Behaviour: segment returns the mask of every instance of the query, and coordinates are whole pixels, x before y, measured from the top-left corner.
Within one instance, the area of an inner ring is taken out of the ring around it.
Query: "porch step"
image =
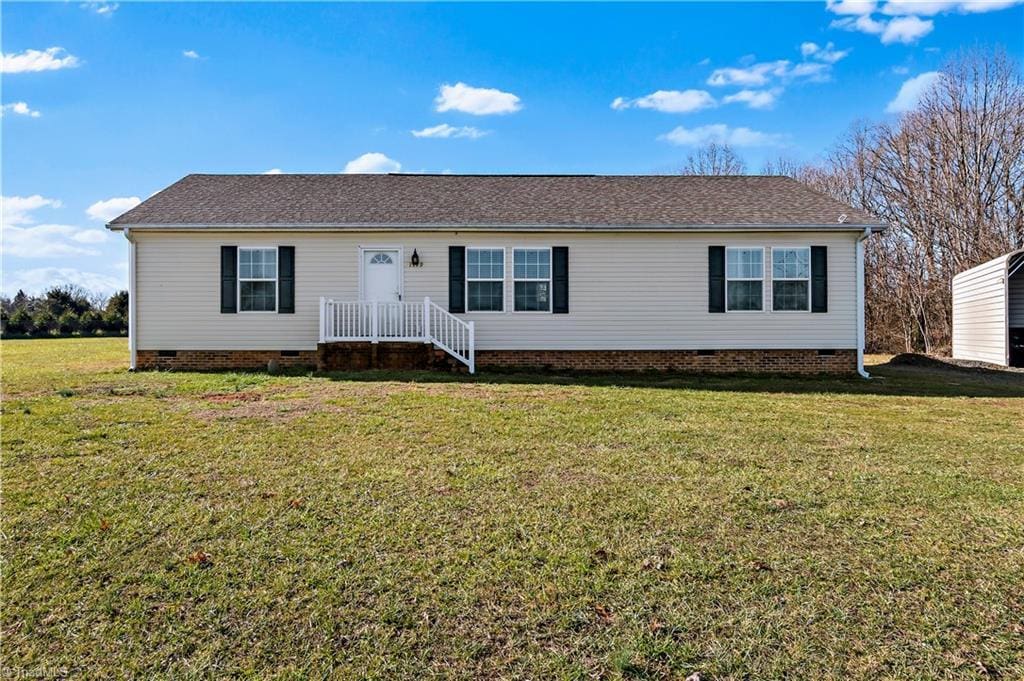
[[[463,363],[440,348],[433,347],[433,364],[431,368],[456,373],[469,373],[468,367]]]
[[[435,368],[436,361],[428,356],[420,356],[429,350],[401,348],[395,344],[413,345],[420,344],[441,350],[468,368],[469,373],[475,372],[475,335],[474,322],[460,319],[434,303],[427,296],[421,303],[408,301],[346,301],[320,297],[320,344],[339,344],[333,349],[324,350],[321,363],[324,367],[369,368]],[[381,343],[390,344],[391,348],[380,348]],[[445,365],[454,366],[446,358]]]
[[[378,343],[345,341],[319,343],[317,347],[317,370],[322,371],[397,370],[432,370],[461,372],[466,370],[466,366],[442,350],[430,344],[421,342],[382,342]]]

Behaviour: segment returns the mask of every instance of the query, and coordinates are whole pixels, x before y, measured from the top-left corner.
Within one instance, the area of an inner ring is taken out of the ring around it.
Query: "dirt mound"
[[[903,366],[956,371],[999,377],[1003,376],[1016,378],[1016,374],[1024,373],[1024,369],[1007,367],[981,362],[965,360],[959,360],[947,357],[940,357],[915,353],[903,353],[893,357],[888,363],[893,366]]]
[[[890,359],[889,363],[893,365],[904,366],[913,366],[933,368],[954,368],[955,366],[945,359],[918,353],[903,353],[894,356]]]

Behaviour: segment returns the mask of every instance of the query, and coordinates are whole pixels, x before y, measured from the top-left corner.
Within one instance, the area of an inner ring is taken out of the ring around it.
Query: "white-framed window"
[[[240,312],[277,312],[277,297],[278,279],[277,262],[277,247],[238,247],[238,295]]]
[[[772,248],[772,311],[810,311],[810,282],[811,276],[810,247]]]
[[[467,312],[504,312],[504,282],[505,252],[504,248],[466,248]]]
[[[551,248],[514,248],[513,253],[514,312],[551,312]]]
[[[763,307],[764,248],[728,247],[726,251],[726,295],[727,311],[762,311]]]

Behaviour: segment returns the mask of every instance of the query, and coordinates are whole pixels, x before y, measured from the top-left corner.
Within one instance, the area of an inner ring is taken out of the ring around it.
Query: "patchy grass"
[[[123,339],[8,341],[3,346],[2,666],[7,670],[63,669],[80,676],[491,677],[542,678],[679,678],[698,670],[705,678],[1024,678],[1024,384],[1019,377],[877,366],[875,380],[747,378],[391,375],[271,376],[260,374],[128,373]]]

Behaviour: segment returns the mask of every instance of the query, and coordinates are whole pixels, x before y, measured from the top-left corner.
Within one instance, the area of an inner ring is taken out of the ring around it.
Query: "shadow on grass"
[[[915,366],[889,363],[867,367],[873,378],[819,376],[701,375],[659,372],[603,374],[561,371],[527,372],[487,369],[475,375],[421,371],[316,372],[315,376],[331,380],[360,382],[393,381],[425,383],[483,384],[566,385],[660,389],[810,394],[817,393],[892,396],[945,397],[1024,397],[1024,374],[977,368],[966,369],[950,365]]]

